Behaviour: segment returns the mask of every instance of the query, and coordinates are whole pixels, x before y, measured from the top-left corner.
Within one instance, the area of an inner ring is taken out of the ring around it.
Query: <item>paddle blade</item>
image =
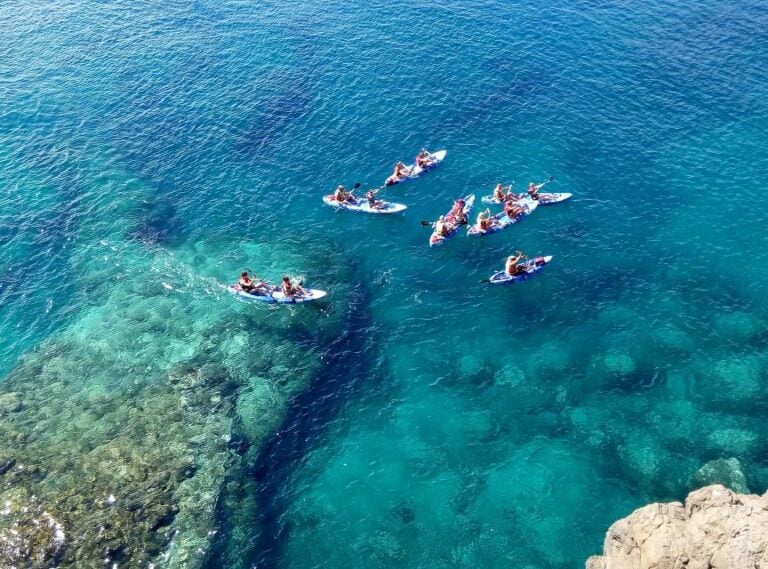
[[[431,226],[433,222],[425,221],[423,220],[419,223],[423,226]]]

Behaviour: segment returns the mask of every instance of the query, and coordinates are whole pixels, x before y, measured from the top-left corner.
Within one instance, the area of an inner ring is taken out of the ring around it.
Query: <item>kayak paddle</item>
[[[431,221],[433,222],[423,220],[419,223],[423,226],[432,226],[437,222],[435,221]],[[463,225],[467,225],[469,223],[467,219],[462,221],[458,223],[459,226]]]
[[[542,184],[537,185],[537,189],[539,189],[548,183],[554,180],[554,176],[550,176],[548,179],[541,183]]]

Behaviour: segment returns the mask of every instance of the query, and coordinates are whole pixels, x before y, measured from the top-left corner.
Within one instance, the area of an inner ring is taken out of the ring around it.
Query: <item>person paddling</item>
[[[434,226],[434,230],[437,235],[442,237],[446,237],[450,230],[450,224],[445,215],[441,215],[435,223]]]
[[[505,215],[511,219],[515,219],[516,218],[523,213],[523,208],[521,207],[515,202],[511,200],[509,200],[504,203],[504,211]]]
[[[489,208],[487,208],[483,211],[478,213],[476,220],[476,229],[479,231],[486,231],[491,228],[492,218],[491,213]]]
[[[527,272],[527,268],[525,264],[520,262],[522,259],[527,258],[522,251],[517,250],[515,256],[508,256],[505,266],[505,271],[507,275],[511,276],[515,276],[522,273]]]
[[[467,223],[467,216],[464,208],[465,208],[466,203],[463,198],[459,198],[459,199],[455,201],[448,215],[448,219],[460,225],[463,225]]]
[[[399,179],[406,177],[411,173],[410,169],[401,161],[398,161],[395,165],[392,177]]]
[[[290,277],[286,275],[283,278],[281,284],[281,289],[283,293],[286,297],[291,298],[299,296],[304,296],[308,293],[298,284],[293,284]]]
[[[504,189],[501,183],[498,183],[495,187],[493,191],[493,198],[499,201],[503,201],[508,194],[505,194]],[[507,188],[511,191],[511,185]]]
[[[430,153],[423,148],[421,149],[416,157],[415,161],[416,165],[422,168],[428,167],[432,162],[432,157]]]
[[[376,189],[371,189],[366,192],[366,199],[368,204],[370,208],[380,209],[384,207],[384,202],[381,200],[376,200],[375,196],[383,188],[378,188]]]
[[[258,293],[269,293],[270,286],[268,282],[263,280],[250,277],[248,271],[242,272],[238,283],[243,291],[255,295]]]
[[[539,198],[538,194],[541,187],[545,185],[546,182],[541,183],[537,184],[531,181],[528,186],[527,192],[530,197],[535,200],[538,200]]]
[[[334,193],[334,200],[340,203],[351,202],[356,202],[353,194],[354,189],[348,192],[345,189],[343,185],[339,184],[336,189]]]

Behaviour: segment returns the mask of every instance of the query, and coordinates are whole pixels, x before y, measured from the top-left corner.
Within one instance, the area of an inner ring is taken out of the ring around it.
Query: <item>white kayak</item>
[[[442,150],[432,153],[430,153],[431,161],[426,167],[417,166],[415,163],[408,166],[409,173],[407,175],[400,177],[390,176],[385,181],[385,186],[390,186],[399,183],[417,178],[433,169],[441,162],[442,162],[447,154],[447,150]]]
[[[502,212],[491,217],[490,220],[490,226],[484,230],[479,229],[476,225],[470,226],[467,233],[470,236],[480,236],[487,235],[501,231],[512,225],[517,223],[532,213],[539,205],[538,201],[527,199],[523,199],[518,202],[522,210],[517,216],[511,218]]]
[[[341,209],[372,214],[393,214],[402,212],[406,210],[407,206],[403,204],[388,202],[380,200],[376,200],[375,205],[371,206],[367,200],[363,198],[355,198],[351,201],[343,202],[339,202],[335,200],[333,194],[323,196],[323,202],[327,205]]]
[[[539,205],[548,205],[564,201],[572,197],[573,193],[546,193],[542,192],[537,195]],[[486,205],[499,205],[503,204],[503,200],[500,200],[491,195],[481,197],[481,202]],[[525,194],[517,194],[516,202],[526,199],[528,196]]]
[[[540,256],[533,259],[517,265],[519,267],[523,267],[524,271],[518,274],[511,276],[504,271],[500,271],[492,275],[487,281],[492,284],[512,284],[516,282],[520,282],[526,280],[544,268],[552,260],[552,256]]]
[[[321,299],[327,295],[326,291],[315,289],[304,289],[306,294],[287,297],[279,287],[272,287],[272,291],[267,293],[266,291],[253,294],[242,290],[239,284],[230,285],[228,289],[231,293],[244,300],[251,301],[274,304],[291,304],[302,303]]]

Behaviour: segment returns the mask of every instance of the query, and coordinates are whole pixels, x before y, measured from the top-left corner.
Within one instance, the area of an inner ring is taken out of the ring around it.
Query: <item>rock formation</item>
[[[762,496],[738,494],[720,485],[711,485],[689,493],[684,504],[678,502],[652,504],[639,509],[610,527],[605,539],[603,556],[592,556],[586,563],[586,569],[748,569],[768,567],[768,492]]]

